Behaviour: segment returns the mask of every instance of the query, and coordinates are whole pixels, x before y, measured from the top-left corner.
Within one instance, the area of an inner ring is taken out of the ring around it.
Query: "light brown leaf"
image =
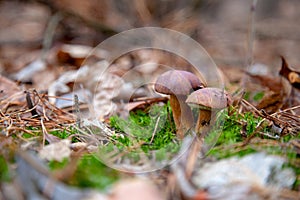
[[[71,152],[70,145],[71,141],[67,139],[65,139],[58,142],[52,143],[46,146],[42,149],[39,152],[39,156],[42,158],[50,161],[53,160],[61,162],[65,158],[69,158],[70,154],[71,156]]]

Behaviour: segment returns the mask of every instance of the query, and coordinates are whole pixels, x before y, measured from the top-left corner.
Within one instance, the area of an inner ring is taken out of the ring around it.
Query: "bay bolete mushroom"
[[[193,116],[190,108],[185,102],[187,95],[194,91],[199,89],[204,88],[204,83],[201,82],[197,76],[192,73],[187,71],[177,70],[170,70],[160,75],[157,79],[154,87],[156,92],[164,94],[170,95],[170,104],[173,114],[173,116],[177,131],[177,135],[179,138],[183,138],[185,132],[192,127],[193,123]]]
[[[230,99],[229,94],[225,91],[218,88],[212,88],[208,87],[195,91],[189,95],[186,101],[186,103],[190,105],[191,107],[195,107],[199,109],[199,115],[196,124],[195,130],[197,134],[206,135],[208,131],[211,119],[214,114],[213,111],[218,111],[228,106],[231,100]]]

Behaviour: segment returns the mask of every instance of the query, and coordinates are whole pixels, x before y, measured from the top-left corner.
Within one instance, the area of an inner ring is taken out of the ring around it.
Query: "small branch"
[[[76,118],[76,124],[80,129],[81,127],[81,122],[80,113],[79,102],[79,98],[77,94],[75,94],[74,97],[74,107]]]
[[[41,59],[44,60],[46,56],[46,54],[49,50],[51,47],[55,33],[56,28],[61,20],[62,18],[62,14],[58,12],[59,13],[54,14],[51,18],[47,26],[45,31],[45,35],[43,41],[43,47],[41,55]]]
[[[255,35],[255,14],[257,2],[259,0],[253,0],[251,5],[250,12],[250,19],[248,31],[248,36],[247,49],[247,53],[245,67],[246,65],[246,71],[248,71],[248,69],[253,63],[253,54]],[[242,82],[242,87],[244,88],[246,81],[246,77],[247,79],[246,73],[243,77]]]
[[[255,14],[257,2],[259,0],[253,0],[252,3],[250,11],[251,12],[249,26],[248,44],[248,49],[246,61],[246,66],[249,67],[253,64],[253,51],[254,47],[255,33]]]
[[[41,123],[43,136],[42,143],[42,147],[44,147],[46,138],[47,133],[48,134],[43,122],[43,118],[42,117],[40,121]]]
[[[152,134],[152,135],[151,139],[149,143],[151,144],[153,140],[157,130],[158,124],[160,120],[160,116],[159,116],[156,122],[154,130]]]

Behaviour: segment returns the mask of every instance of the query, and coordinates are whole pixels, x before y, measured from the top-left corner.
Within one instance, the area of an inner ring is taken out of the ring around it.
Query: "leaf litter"
[[[126,138],[126,134],[111,129],[108,118],[117,113],[125,118],[130,117],[126,113],[138,110],[146,110],[153,104],[166,103],[167,98],[149,95],[149,88],[143,87],[137,92],[135,84],[130,76],[125,80],[119,78],[134,68],[136,77],[141,79],[160,74],[159,64],[183,66],[184,70],[189,70],[190,65],[172,55],[160,52],[142,50],[123,56],[110,66],[108,73],[100,79],[95,70],[108,65],[105,59],[110,54],[105,50],[100,50],[94,54],[85,66],[80,67],[89,49],[93,48],[91,43],[84,45],[66,44],[55,46],[48,51],[46,59],[41,62],[25,52],[30,50],[12,48],[12,54],[24,54],[26,63],[7,58],[10,48],[7,44],[1,49],[5,58],[1,58],[0,66],[4,66],[4,76],[1,75],[0,121],[1,137],[1,155],[10,160],[13,153],[17,169],[16,175],[19,179],[22,191],[19,196],[26,195],[26,198],[47,198],[60,199],[64,198],[87,199],[122,199],[124,193],[133,190],[128,196],[140,198],[142,192],[132,188],[138,188],[149,193],[149,199],[183,199],[243,199],[247,198],[260,199],[299,199],[299,160],[297,156],[300,152],[299,135],[299,92],[298,87],[299,71],[290,68],[286,71],[280,70],[280,66],[286,65],[292,56],[292,50],[281,51],[290,56],[288,60],[282,57],[282,63],[278,62],[274,48],[263,56],[253,55],[263,61],[267,57],[274,62],[265,68],[275,65],[279,70],[258,71],[264,67],[251,66],[247,73],[234,65],[239,65],[241,51],[237,43],[222,45],[222,41],[218,35],[218,24],[209,24],[204,20],[196,21],[189,9],[184,9],[180,12],[177,10],[166,15],[161,24],[167,27],[191,33],[194,27],[201,23],[203,28],[194,31],[200,34],[200,39],[221,66],[221,72],[226,81],[226,88],[234,97],[234,102],[228,110],[228,119],[234,123],[228,133],[231,139],[222,141],[216,146],[215,153],[204,158],[201,152],[186,151],[183,157],[171,167],[143,175],[146,181],[135,175],[121,174],[134,179],[133,181],[120,181],[110,189],[101,192],[88,189],[72,188],[69,181],[77,169],[70,170],[70,175],[56,177],[46,166],[51,162],[67,160],[74,168],[85,155],[96,151],[98,145],[121,138]],[[100,16],[104,24],[112,27],[96,26],[102,30],[119,30],[122,25],[132,27],[126,23],[119,23],[125,13],[119,12],[113,13],[102,12],[108,16],[115,14],[114,18]],[[154,15],[163,16],[156,11],[147,12],[146,1],[135,4],[141,18],[135,23],[147,23],[155,19]],[[58,33],[67,35],[78,34],[73,41],[89,41],[70,27],[75,19],[69,18],[70,24],[66,30],[60,27]],[[85,22],[93,21],[91,13],[83,9],[94,3],[89,2],[85,4],[75,3],[82,6],[80,14],[74,14]],[[98,121],[81,121],[82,115],[88,114],[89,104],[96,105],[96,117]],[[254,174],[260,172],[255,170],[251,171],[251,164],[261,160],[260,167],[267,175],[254,178]],[[259,37],[279,37],[266,32],[263,26],[258,26],[257,30]],[[66,2],[54,2],[53,10],[63,7],[63,12],[70,13]],[[33,37],[25,31],[28,37],[18,38],[17,42],[41,40],[41,35]],[[237,90],[245,73],[249,78],[242,93]],[[186,166],[186,159],[196,154],[197,164],[191,167]],[[252,176],[242,178],[237,173],[243,168]],[[43,86],[38,87],[46,74],[53,74]],[[211,172],[214,179],[209,178],[207,183],[202,176]],[[145,165],[155,161],[142,158],[140,164]],[[264,49],[259,45],[255,54],[273,45],[267,44]],[[13,42],[14,34],[1,41]],[[250,162],[240,169],[241,163],[248,158]],[[78,105],[74,105],[74,94],[78,95]],[[20,81],[18,84],[8,79],[5,75]],[[93,29],[85,28],[91,36],[95,33]],[[12,195],[8,190],[0,189],[7,196]],[[21,188],[13,183],[5,187]],[[80,116],[72,107],[79,106]],[[292,27],[285,24],[285,34]],[[30,13],[25,8],[24,16]],[[144,64],[150,67],[135,67]],[[228,29],[233,25],[227,21]],[[285,41],[281,42],[283,46],[289,44]],[[125,94],[134,94],[134,97],[129,97]],[[54,35],[59,38],[63,41],[61,35]],[[66,132],[57,134],[57,130]],[[267,165],[266,160],[274,164]],[[14,165],[8,170],[14,171]],[[207,31],[212,34],[201,34]],[[292,37],[288,34],[281,37]],[[224,159],[220,153],[226,154]],[[6,2],[4,8],[10,5]],[[144,12],[150,15],[140,15]],[[167,23],[174,18],[173,23]],[[2,36],[9,35],[1,32]],[[258,21],[259,25],[265,21]],[[192,174],[191,178],[185,174]],[[262,177],[265,182],[261,184]],[[154,1],[151,6],[156,6]],[[221,175],[226,175],[225,180]],[[225,47],[229,51],[223,51]],[[120,162],[120,158],[114,161]],[[300,62],[291,61],[295,64]],[[65,173],[61,170],[60,175]],[[28,20],[27,16],[23,20]]]

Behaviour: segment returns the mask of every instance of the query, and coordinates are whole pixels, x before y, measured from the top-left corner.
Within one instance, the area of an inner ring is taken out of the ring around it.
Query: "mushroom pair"
[[[198,77],[190,72],[178,70],[171,70],[164,73],[158,77],[155,86],[155,91],[159,93],[170,95],[170,105],[173,112],[173,116],[177,132],[178,137],[182,139],[185,133],[192,127],[194,122],[192,112],[190,106],[199,108],[199,115],[196,124],[195,130],[198,135],[202,134],[206,134],[209,126],[212,112],[212,110],[225,108],[228,104],[229,100],[228,94],[222,90],[217,88],[205,88],[205,83],[201,82]]]
[[[160,75],[157,79],[154,88],[156,92],[168,95],[170,95],[170,105],[173,113],[173,117],[177,131],[177,136],[182,139],[185,133],[192,127],[194,122],[192,112],[190,108],[186,103],[187,96],[192,92],[196,90],[204,88],[204,83],[201,82],[198,77],[190,72],[179,70],[170,70]]]

